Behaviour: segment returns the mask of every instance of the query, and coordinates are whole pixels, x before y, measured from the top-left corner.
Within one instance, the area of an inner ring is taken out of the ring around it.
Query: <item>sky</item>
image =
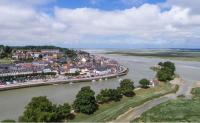
[[[126,49],[135,48],[200,48],[200,0],[0,0],[0,44],[13,46],[36,45],[52,45],[73,48],[122,48]]]

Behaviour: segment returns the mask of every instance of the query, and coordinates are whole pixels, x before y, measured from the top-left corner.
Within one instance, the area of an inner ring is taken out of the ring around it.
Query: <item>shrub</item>
[[[150,84],[150,81],[146,79],[141,79],[139,82],[143,89],[144,88],[148,88]]]
[[[122,96],[119,90],[115,89],[103,89],[105,90],[101,90],[100,94],[98,94],[96,98],[98,103],[105,103],[111,101],[119,101],[122,97]]]

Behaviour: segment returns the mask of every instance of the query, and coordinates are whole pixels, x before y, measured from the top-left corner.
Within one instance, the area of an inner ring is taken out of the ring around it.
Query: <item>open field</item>
[[[159,50],[139,51],[134,50],[132,51],[117,51],[117,52],[115,51],[107,52],[107,54],[119,54],[129,56],[141,56],[151,58],[155,58],[153,57],[159,58],[175,60],[188,61],[196,61],[200,62],[200,50],[191,51],[189,50]]]
[[[200,88],[198,87],[199,88],[195,88],[192,90],[193,98],[190,100],[186,99],[183,97],[177,98],[179,99],[169,101],[165,103],[159,105],[142,114],[140,118],[139,118],[134,121],[145,122],[200,122],[200,106],[199,108],[200,102]]]
[[[112,102],[105,104],[99,106],[99,110],[95,112],[95,113],[91,115],[77,114],[76,118],[72,121],[75,122],[81,121],[84,122],[100,122],[111,121],[115,119],[120,115],[127,111],[130,107],[135,107],[142,104],[147,101],[152,99],[155,98],[159,97],[168,93],[174,92],[178,89],[176,88],[172,88],[172,85],[168,84],[160,83],[161,84],[154,88],[144,89],[135,90],[136,96],[128,98],[127,97],[123,97],[121,101],[117,102]]]
[[[0,64],[8,64],[12,63],[11,59],[7,58],[3,58],[5,59],[0,59]]]

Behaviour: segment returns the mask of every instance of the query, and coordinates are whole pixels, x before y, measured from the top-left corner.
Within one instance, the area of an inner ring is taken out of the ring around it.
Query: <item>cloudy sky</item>
[[[0,0],[0,44],[9,45],[53,45],[65,47],[86,48],[200,48],[200,0]]]

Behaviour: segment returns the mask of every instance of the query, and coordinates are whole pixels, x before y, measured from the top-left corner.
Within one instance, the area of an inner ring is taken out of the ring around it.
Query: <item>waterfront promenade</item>
[[[106,75],[93,77],[85,78],[68,79],[59,79],[45,80],[47,81],[41,80],[33,81],[22,83],[11,84],[5,85],[0,85],[0,91],[15,89],[24,88],[40,86],[50,85],[59,84],[75,83],[82,82],[86,82],[95,80],[96,81],[104,79],[108,79],[120,76],[126,75],[128,72],[128,68],[127,68],[123,66],[121,66],[122,70],[114,74],[110,74]]]

